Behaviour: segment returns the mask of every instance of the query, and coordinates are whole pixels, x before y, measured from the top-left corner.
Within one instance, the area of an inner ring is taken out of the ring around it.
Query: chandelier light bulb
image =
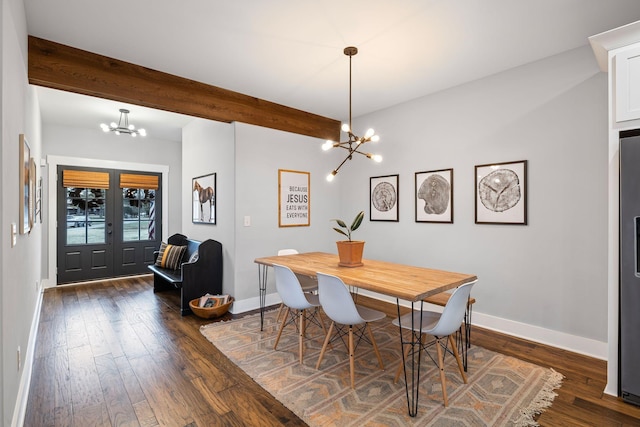
[[[364,136],[364,139],[369,139],[374,136],[375,132],[373,128],[369,128],[366,132]]]
[[[120,135],[120,131],[116,130],[115,133],[116,135]]]
[[[380,140],[380,136],[378,135],[375,135],[371,136],[370,140],[373,142],[378,142]]]
[[[341,127],[341,129],[342,131],[347,133],[351,132],[351,128],[350,128],[349,124],[345,123],[343,123]]]
[[[135,128],[136,127],[132,124],[131,123],[128,127],[129,130],[133,131]]]
[[[377,154],[375,154],[371,156],[371,159],[376,162],[380,163],[382,160],[382,156]]]
[[[110,126],[112,129],[116,129],[118,126],[115,122],[111,122]]]
[[[109,132],[109,126],[104,123],[103,122],[100,126],[103,131],[105,132]]]
[[[336,169],[329,174],[327,175],[326,179],[328,182],[332,182],[334,179],[337,173]]]
[[[132,137],[136,137],[137,135],[138,134],[134,132],[132,133],[131,134]]]
[[[142,137],[143,135],[143,137],[147,135],[146,132],[146,130],[144,129],[139,129],[138,132]]]
[[[327,140],[322,146],[322,150],[325,151],[326,151],[330,150],[333,146],[333,141],[329,140]]]

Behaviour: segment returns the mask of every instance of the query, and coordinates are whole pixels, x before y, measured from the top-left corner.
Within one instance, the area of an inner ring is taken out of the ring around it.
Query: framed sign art
[[[527,225],[527,160],[519,161],[479,165],[475,166],[475,224],[504,224]]]
[[[278,169],[278,223],[279,227],[310,226],[310,173],[301,171]]]

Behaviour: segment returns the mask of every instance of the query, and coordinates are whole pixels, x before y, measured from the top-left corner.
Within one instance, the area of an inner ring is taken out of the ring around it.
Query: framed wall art
[[[30,232],[32,223],[30,213],[30,207],[32,207],[30,188],[30,148],[27,140],[24,134],[19,134],[19,195],[20,201],[19,205],[20,213],[19,218],[20,224],[19,229],[21,234],[26,234]]]
[[[38,221],[42,224],[42,187],[43,179],[41,175],[37,180],[36,195],[35,212],[34,214],[36,218],[36,221]]]
[[[527,160],[518,161],[480,165],[475,166],[475,224],[504,224],[527,225]]]
[[[216,194],[216,172],[211,174],[200,176],[192,179],[192,222],[204,224],[216,224],[216,207],[217,203]]]
[[[427,171],[415,173],[415,221],[429,223],[453,223],[453,169],[445,169],[443,170]]]
[[[278,169],[278,209],[279,227],[310,226],[310,173],[301,171]]]
[[[36,189],[36,175],[37,173],[36,168],[36,164],[34,158],[30,158],[29,165],[29,219],[30,229],[32,229],[35,223],[36,207],[36,196],[37,198]]]
[[[393,175],[374,177],[370,177],[370,221],[399,221],[399,211],[398,207],[399,199],[399,175]]]

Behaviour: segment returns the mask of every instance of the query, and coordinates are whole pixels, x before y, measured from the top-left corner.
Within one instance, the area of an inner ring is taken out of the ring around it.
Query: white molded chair
[[[316,369],[320,367],[328,342],[340,338],[344,344],[344,336],[348,334],[348,349],[349,355],[351,387],[354,388],[355,378],[355,349],[361,340],[369,341],[372,345],[378,360],[380,368],[384,369],[383,363],[369,323],[387,317],[382,312],[361,306],[355,304],[348,289],[342,280],[335,276],[317,273],[318,281],[318,295],[324,312],[332,321],[317,362]],[[335,325],[336,331],[336,337],[331,337]],[[354,344],[354,332],[357,336],[358,342]],[[365,328],[369,336],[369,340],[364,336]],[[354,331],[355,326],[362,326]]]
[[[317,280],[312,277],[300,274],[296,274],[294,273],[297,277],[304,292],[312,293],[316,293],[318,288]],[[299,252],[295,249],[280,249],[277,254],[278,256],[298,254]]]
[[[306,330],[306,322],[309,321],[321,327],[326,335],[326,330],[319,311],[320,305],[318,295],[303,292],[299,282],[296,276],[291,269],[285,266],[274,264],[276,288],[286,308],[285,314],[280,326],[274,346],[274,351],[277,347],[284,327],[288,324],[295,324],[298,331],[299,337],[299,355],[300,363],[303,363],[304,338]]]
[[[465,384],[467,380],[453,335],[461,326],[464,318],[471,289],[477,280],[459,286],[452,294],[442,312],[424,311],[415,310],[400,317],[400,321],[396,318],[392,323],[405,329],[411,330],[414,335],[420,335],[420,344],[429,357],[437,364],[439,369],[444,403],[445,408],[448,404],[446,388],[446,380],[444,368],[444,359],[443,350],[454,355],[461,375]],[[404,361],[408,356],[412,346],[407,344],[403,359],[396,374],[395,381],[397,381],[402,370]],[[428,351],[428,346],[435,345],[437,353],[437,361]],[[425,335],[432,335],[436,340],[426,345]]]
[[[318,286],[317,285],[317,281],[315,278],[304,275],[294,273],[298,279],[303,292],[308,293],[317,293]],[[295,249],[282,249],[278,251],[277,255],[280,256],[298,254],[299,252]],[[283,311],[284,305],[283,302],[279,308],[278,314],[276,320],[279,321]]]

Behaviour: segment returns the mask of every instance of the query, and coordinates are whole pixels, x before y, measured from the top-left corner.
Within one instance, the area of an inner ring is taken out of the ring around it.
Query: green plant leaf
[[[347,228],[347,226],[345,222],[339,219],[334,219],[340,227]]]
[[[338,228],[334,228],[336,227],[332,228],[337,232],[348,237],[349,237],[347,233],[346,233],[342,230]]]
[[[361,224],[363,220],[364,216],[364,211],[360,211],[356,216],[350,228],[352,230],[350,231],[355,231]]]

